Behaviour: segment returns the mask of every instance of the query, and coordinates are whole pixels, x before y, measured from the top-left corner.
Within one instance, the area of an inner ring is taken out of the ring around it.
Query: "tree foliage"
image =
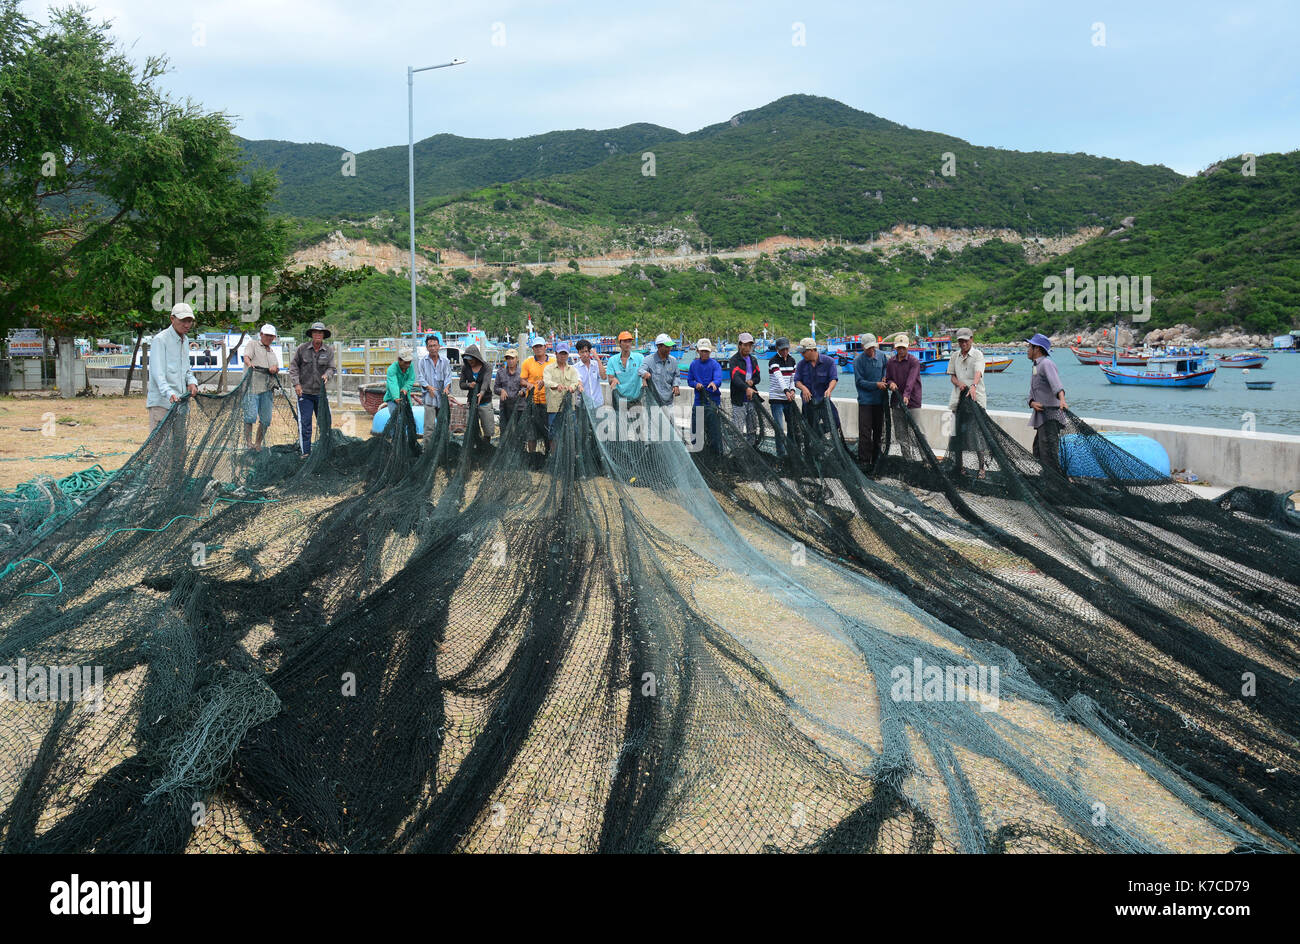
[[[273,173],[246,171],[227,116],[169,100],[157,87],[167,61],[151,55],[137,68],[109,36],[109,24],[92,22],[83,8],[54,10],[46,27],[24,17],[15,0],[0,0],[0,279],[0,322],[32,321],[58,333],[102,330],[129,321],[128,312],[149,311],[157,276],[257,275],[267,281],[285,256],[285,226],[269,217],[268,205],[276,187]]]

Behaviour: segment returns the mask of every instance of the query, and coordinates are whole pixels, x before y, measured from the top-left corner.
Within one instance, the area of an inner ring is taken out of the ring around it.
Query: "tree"
[[[0,168],[0,320],[0,326],[36,320],[52,334],[70,334],[132,324],[139,340],[147,326],[136,313],[155,309],[155,280],[175,275],[269,277],[283,261],[287,239],[284,224],[270,220],[268,205],[278,184],[272,171],[247,172],[227,116],[172,102],[156,87],[167,66],[164,58],[151,56],[137,69],[110,39],[108,23],[92,23],[82,8],[52,11],[50,25],[41,27],[21,15],[16,0],[0,0]]]

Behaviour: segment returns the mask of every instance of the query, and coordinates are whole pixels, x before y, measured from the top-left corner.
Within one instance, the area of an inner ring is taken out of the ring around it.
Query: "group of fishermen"
[[[190,363],[188,335],[197,320],[190,304],[180,302],[172,307],[169,325],[150,339],[146,404],[151,432],[165,419],[170,409],[186,394],[197,395],[198,384]],[[241,347],[240,355],[244,368],[250,374],[243,398],[244,442],[251,451],[260,450],[271,422],[273,398],[281,368],[279,352],[274,347],[278,334],[274,326],[267,323]],[[315,322],[308,330],[309,339],[298,346],[291,357],[288,372],[297,402],[299,448],[303,457],[310,455],[314,416],[319,414],[321,401],[326,385],[337,369],[332,348],[323,343],[332,335],[322,322]]]
[[[503,434],[511,423],[527,422],[526,450],[551,449],[555,420],[567,395],[580,394],[590,408],[604,406],[606,384],[614,407],[642,404],[648,396],[662,404],[672,404],[681,391],[680,371],[671,336],[658,334],[651,355],[633,351],[634,336],[625,330],[617,336],[619,352],[602,359],[586,338],[576,342],[577,361],[570,360],[570,344],[561,340],[549,355],[544,337],[530,338],[531,355],[521,362],[515,350],[506,350],[503,361],[493,373],[478,346],[471,343],[462,353],[458,376],[434,334],[425,339],[428,356],[416,362],[412,347],[403,347],[387,370],[383,407],[394,413],[404,397],[422,410],[425,435],[432,436],[443,395],[450,396],[453,383],[476,403],[466,404],[480,444],[488,444],[494,433],[496,400]],[[778,456],[785,457],[787,430],[794,411],[803,407],[814,430],[842,435],[838,411],[831,396],[840,381],[836,357],[819,350],[813,337],[800,340],[797,360],[788,338],[777,338],[769,362],[767,391]],[[875,335],[865,335],[852,369],[858,405],[858,461],[872,469],[881,454],[885,414],[892,402],[914,411],[922,406],[921,364],[904,333],[892,340],[893,357],[883,352]],[[732,423],[751,437],[757,433],[762,373],[753,335],[744,331],[726,367],[714,358],[711,340],[699,338],[685,381],[698,408],[710,403],[715,410],[692,409],[692,437],[698,436],[697,417],[705,416],[705,443],[715,452],[721,449],[720,411],[723,384],[727,384]],[[185,393],[198,393],[185,339],[196,319],[190,305],[180,302],[171,311],[171,323],[151,341],[147,406],[152,430]],[[1063,385],[1050,354],[1051,340],[1039,332],[1026,340],[1033,368],[1028,403],[1035,435],[1033,451],[1042,463],[1058,468],[1060,414],[1067,406]],[[296,347],[288,368],[298,407],[300,453],[310,455],[313,423],[326,385],[337,369],[332,348],[323,343],[332,333],[319,321],[308,328],[309,339]],[[244,396],[245,443],[250,450],[262,449],[280,369],[276,328],[267,323],[240,351],[244,366],[251,374]],[[955,331],[957,349],[948,360],[947,375],[952,388],[947,407],[955,413],[964,395],[986,408],[985,360],[967,327]]]

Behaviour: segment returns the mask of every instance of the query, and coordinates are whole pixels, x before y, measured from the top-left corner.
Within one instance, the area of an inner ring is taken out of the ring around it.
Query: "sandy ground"
[[[117,395],[63,399],[55,395],[32,393],[0,397],[0,488],[10,489],[44,472],[58,479],[97,464],[109,472],[121,467],[144,442],[149,432],[144,394],[122,397]],[[356,428],[368,431],[369,416],[359,412]]]
[[[149,431],[144,396],[82,397],[65,400],[55,395],[19,395],[0,397],[0,488],[9,489],[44,472],[58,478],[97,464],[110,471],[120,467],[143,443]],[[40,458],[81,453],[71,458]]]

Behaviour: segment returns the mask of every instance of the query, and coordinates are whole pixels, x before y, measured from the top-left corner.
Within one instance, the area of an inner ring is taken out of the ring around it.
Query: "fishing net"
[[[808,852],[1211,851],[1292,849],[1295,819],[1282,797],[1295,774],[1294,711],[1273,689],[1294,675],[1293,589],[1270,603],[1279,568],[1258,576],[1218,549],[1186,571],[1189,589],[1163,588],[1135,610],[1145,557],[1100,573],[1060,536],[1033,548],[1025,529],[1052,526],[1087,543],[1110,505],[1063,506],[1036,498],[1032,471],[988,459],[989,481],[1005,491],[973,492],[935,457],[904,459],[907,417],[893,418],[894,444],[876,482],[864,477],[816,417],[792,416],[784,461],[709,405],[697,419],[713,443],[681,435],[690,420],[650,398],[612,414],[568,397],[552,417],[533,404],[489,443],[474,421],[456,438],[441,420],[423,440],[403,404],[378,438],[335,426],[324,399],[311,456],[300,457],[293,403],[281,387],[264,448],[245,446],[241,390],[184,399],[122,469],[75,513],[9,555],[0,588],[0,666],[97,666],[104,677],[98,701],[0,701],[0,846],[7,851],[801,851]],[[1189,543],[1150,514],[1117,520],[1148,535],[1137,555]],[[1230,667],[1256,672],[1260,697],[1248,704],[1216,693]],[[551,423],[549,452],[526,453],[535,425]],[[1206,574],[1241,574],[1209,600]],[[1214,525],[1234,535],[1238,520],[1224,512]]]
[[[1069,477],[1040,463],[970,400],[960,405],[943,462],[936,458],[906,408],[892,407],[886,421],[888,448],[869,479],[844,449],[824,408],[806,410],[787,422],[786,459],[748,448],[742,435],[724,424],[724,454],[699,453],[699,463],[722,499],[901,591],[923,608],[965,634],[1005,645],[1023,663],[1034,680],[1063,700],[1086,694],[1109,729],[1177,768],[1238,811],[1250,812],[1293,841],[1296,835],[1296,723],[1297,629],[1300,625],[1297,539],[1260,521],[1201,499],[1119,449],[1075,416],[1065,413],[1061,440],[1090,475]]]

